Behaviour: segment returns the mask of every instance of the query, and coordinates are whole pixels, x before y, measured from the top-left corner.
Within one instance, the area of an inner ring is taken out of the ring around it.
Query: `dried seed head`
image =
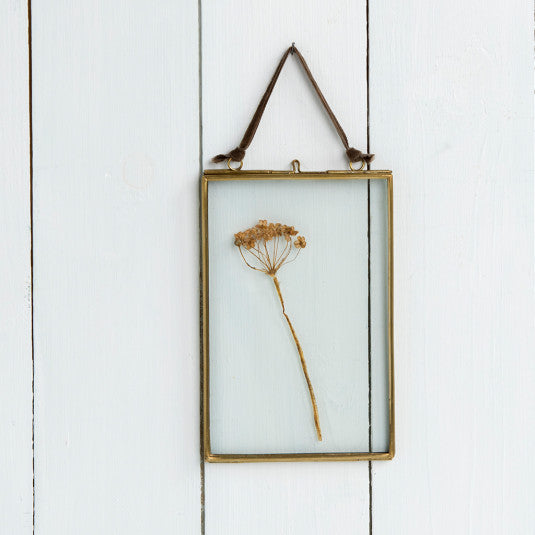
[[[304,237],[302,236],[298,236],[294,242],[294,246],[299,249],[304,249],[306,246],[306,241]]]
[[[300,250],[306,246],[305,237],[299,236],[292,242],[292,237],[297,235],[298,231],[292,226],[275,223],[270,223],[266,220],[260,219],[256,225],[234,235],[234,243],[239,249],[245,263],[251,268],[266,273],[273,277],[281,266],[295,259]],[[244,256],[242,248],[248,253],[249,260]],[[289,257],[292,252],[296,253],[291,260]]]

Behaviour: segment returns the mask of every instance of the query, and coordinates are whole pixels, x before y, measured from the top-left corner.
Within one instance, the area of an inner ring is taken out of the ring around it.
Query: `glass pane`
[[[386,226],[383,221],[387,213],[385,180],[374,180],[379,186],[370,198],[370,219],[375,233],[371,239],[371,312],[377,331],[371,330],[372,358],[382,362],[369,368],[368,253],[368,180],[279,180],[241,181],[209,182],[208,193],[210,430],[211,448],[213,454],[369,452],[369,385],[372,380],[372,423],[378,428],[377,441],[372,433],[374,451],[387,451],[388,437],[388,358],[386,342]],[[323,441],[317,441],[311,399],[294,339],[286,319],[272,277],[247,267],[234,243],[234,234],[256,224],[261,219],[294,226],[308,243],[294,261],[280,268],[277,275],[286,311],[301,345],[317,404]],[[375,403],[379,409],[376,416],[373,411]]]

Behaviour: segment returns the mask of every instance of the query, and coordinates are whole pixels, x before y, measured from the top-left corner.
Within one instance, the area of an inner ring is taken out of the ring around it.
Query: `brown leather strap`
[[[255,134],[269,99],[282,69],[289,54],[296,54],[317,94],[332,122],[346,150],[346,154],[350,162],[355,162],[359,161],[369,163],[373,160],[374,154],[366,154],[354,148],[350,147],[345,133],[322,93],[309,68],[305,60],[293,43],[292,46],[286,50],[277,67],[249,125],[238,147],[225,154],[220,154],[212,158],[212,162],[217,163],[230,159],[234,161],[242,161],[249,146]]]

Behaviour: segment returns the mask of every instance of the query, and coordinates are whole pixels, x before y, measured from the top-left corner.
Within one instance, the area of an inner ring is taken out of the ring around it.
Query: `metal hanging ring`
[[[362,159],[362,163],[359,169],[354,169],[351,161],[349,161],[349,166],[352,171],[361,171],[363,170],[365,165],[365,161],[363,160]]]
[[[243,166],[243,160],[240,161],[239,166],[235,168],[231,166],[231,163],[232,159],[230,158],[228,158],[227,163],[228,170],[229,169],[233,171],[240,171]]]
[[[292,172],[296,173],[301,173],[300,165],[300,161],[296,159],[293,159],[291,163],[292,168]]]

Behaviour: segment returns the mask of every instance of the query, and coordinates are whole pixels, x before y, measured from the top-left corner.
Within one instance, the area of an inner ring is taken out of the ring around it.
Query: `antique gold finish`
[[[349,161],[349,166],[352,172],[353,171],[361,171],[363,170],[365,165],[365,161],[363,159],[360,168],[358,170],[354,169],[351,161]]]
[[[232,158],[228,158],[227,162],[227,166],[229,170],[234,171],[238,171],[242,169],[243,165],[243,161],[242,159],[239,163],[239,166],[235,168],[234,169],[231,165]]]
[[[293,159],[295,160],[292,160],[291,165],[294,173],[295,172],[299,173],[301,172],[300,165],[300,161],[297,159]]]
[[[391,460],[395,453],[395,435],[393,347],[393,191],[391,171],[363,170],[364,162],[360,170],[354,170],[350,163],[351,171],[301,172],[298,160],[296,173],[294,159],[291,170],[285,171],[259,170],[235,172],[242,168],[230,168],[230,160],[227,164],[230,170],[215,169],[205,171],[201,179],[201,236],[202,258],[201,305],[202,359],[203,368],[202,377],[202,444],[205,461],[219,463],[269,462],[292,461],[302,462],[311,461],[348,461],[371,460]],[[209,271],[208,258],[208,182],[227,181],[233,180],[387,180],[388,240],[388,344],[389,418],[389,447],[387,452],[308,453],[252,454],[219,454],[211,452],[210,441],[209,380],[209,307],[208,284]]]

